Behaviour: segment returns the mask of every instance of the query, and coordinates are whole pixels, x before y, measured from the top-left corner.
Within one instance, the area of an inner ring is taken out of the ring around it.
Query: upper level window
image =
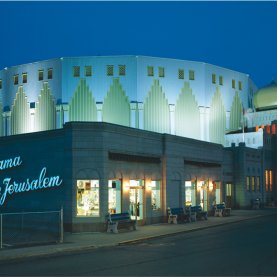
[[[154,76],[154,70],[153,66],[148,66],[147,69],[148,76]]]
[[[22,76],[22,81],[23,83],[27,83],[27,73],[23,73]]]
[[[107,65],[106,70],[107,77],[108,76],[113,76],[114,74],[114,66],[112,65]]]
[[[88,77],[92,76],[92,66],[85,66],[85,76]]]
[[[184,70],[183,69],[179,69],[178,72],[178,78],[180,79],[184,79]]]
[[[165,77],[164,67],[159,67],[159,77]]]
[[[15,76],[14,74],[14,85],[18,85],[19,81],[19,77],[17,73]]]
[[[219,85],[223,85],[223,76],[219,76]]]
[[[124,65],[119,65],[119,76],[125,76],[126,74],[126,66]]]
[[[2,89],[2,79],[0,79],[0,89]]]
[[[234,90],[236,86],[235,85],[235,81],[236,80],[232,79],[232,87]]]
[[[80,77],[80,66],[73,66],[73,77]]]
[[[50,68],[48,70],[48,79],[53,79],[53,70],[54,69]]]
[[[216,84],[216,74],[212,74],[212,83],[215,84]]]
[[[193,70],[189,70],[189,80],[195,80],[195,72]]]
[[[250,191],[250,178],[248,175],[246,178],[246,191]]]
[[[43,70],[39,70],[38,73],[38,80],[41,81],[44,79],[44,71]]]
[[[238,83],[239,86],[239,90],[242,90],[242,82],[240,80]]]

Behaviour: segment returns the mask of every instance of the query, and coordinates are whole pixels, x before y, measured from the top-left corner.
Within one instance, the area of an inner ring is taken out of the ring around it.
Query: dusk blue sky
[[[228,68],[249,74],[255,83],[260,87],[271,82],[273,76],[277,81],[277,2],[0,2],[0,10],[2,27],[1,32],[0,49],[1,53],[0,68],[52,58],[72,56],[117,55],[142,55],[164,57],[205,62]]]

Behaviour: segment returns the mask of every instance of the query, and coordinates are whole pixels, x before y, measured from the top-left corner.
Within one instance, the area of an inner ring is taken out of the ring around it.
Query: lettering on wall
[[[16,181],[9,177],[4,179],[0,188],[0,206],[4,204],[6,199],[8,195],[12,196],[11,195],[19,193],[40,190],[44,190],[49,188],[58,187],[61,185],[63,180],[58,176],[47,176],[47,168],[45,167],[41,169],[41,170],[37,178],[33,179],[28,178],[24,181],[19,181],[21,182]],[[11,168],[16,167],[22,164],[22,161],[20,156],[17,157],[0,161],[0,170],[3,170]]]

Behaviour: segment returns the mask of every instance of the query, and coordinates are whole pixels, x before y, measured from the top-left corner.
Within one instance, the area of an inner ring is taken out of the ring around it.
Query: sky
[[[139,55],[163,57],[204,62],[249,74],[257,86],[261,87],[270,83],[274,77],[277,82],[277,2],[164,2],[115,2],[0,2],[1,31],[0,46],[0,69],[16,65],[42,60],[60,57],[76,56]]]

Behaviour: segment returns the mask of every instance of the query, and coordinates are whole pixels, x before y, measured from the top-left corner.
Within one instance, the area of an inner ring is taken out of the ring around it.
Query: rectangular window
[[[22,81],[23,83],[27,83],[27,73],[22,73]]]
[[[178,78],[180,79],[184,79],[184,70],[183,69],[179,69],[178,72]]]
[[[48,79],[53,79],[53,70],[54,69],[50,68],[48,70]]]
[[[216,84],[216,74],[212,74],[212,83],[215,84]]]
[[[232,88],[235,89],[235,81],[236,80],[232,79]]]
[[[265,180],[266,192],[268,192],[269,188],[269,174],[268,170],[265,170]]]
[[[239,86],[239,90],[242,90],[242,82],[240,80],[238,83]]]
[[[232,194],[232,185],[230,184],[226,184],[226,196],[231,196]]]
[[[185,181],[185,206],[188,206],[192,205],[192,206],[196,205],[196,193],[195,189],[196,185],[196,182],[192,181]]]
[[[119,65],[119,76],[125,76],[126,74],[126,66],[124,65]]]
[[[152,210],[157,210],[161,208],[161,199],[160,194],[161,196],[160,185],[160,181],[151,181],[151,200]]]
[[[44,71],[43,70],[39,70],[38,73],[38,80],[41,81],[44,79]]]
[[[273,190],[273,179],[272,170],[269,170],[269,189],[271,193]]]
[[[2,89],[2,80],[0,78],[0,89]]]
[[[107,65],[106,70],[107,77],[108,76],[113,76],[114,74],[114,69],[113,65]]]
[[[250,189],[250,178],[248,175],[246,178],[246,191],[248,191],[249,193]]]
[[[99,216],[99,180],[77,180],[77,216]]]
[[[222,87],[223,83],[223,76],[219,76],[219,85],[221,85]]]
[[[154,76],[154,70],[153,66],[148,66],[147,69],[148,76]]]
[[[85,76],[87,77],[91,77],[92,75],[92,66],[85,66]]]
[[[256,191],[255,182],[255,178],[253,175],[251,179],[253,180],[251,180],[252,188],[252,192],[255,192]]]
[[[109,204],[108,209],[109,213],[113,214],[116,213],[121,213],[121,180],[109,180],[108,182],[109,200]]]
[[[16,75],[14,75],[14,85],[18,85],[18,84],[19,80],[18,82],[19,78],[18,74]]]
[[[193,70],[189,70],[189,80],[195,80],[195,72]]]
[[[165,74],[164,67],[159,67],[159,77],[165,77]]]
[[[73,77],[80,77],[80,66],[73,66]]]

